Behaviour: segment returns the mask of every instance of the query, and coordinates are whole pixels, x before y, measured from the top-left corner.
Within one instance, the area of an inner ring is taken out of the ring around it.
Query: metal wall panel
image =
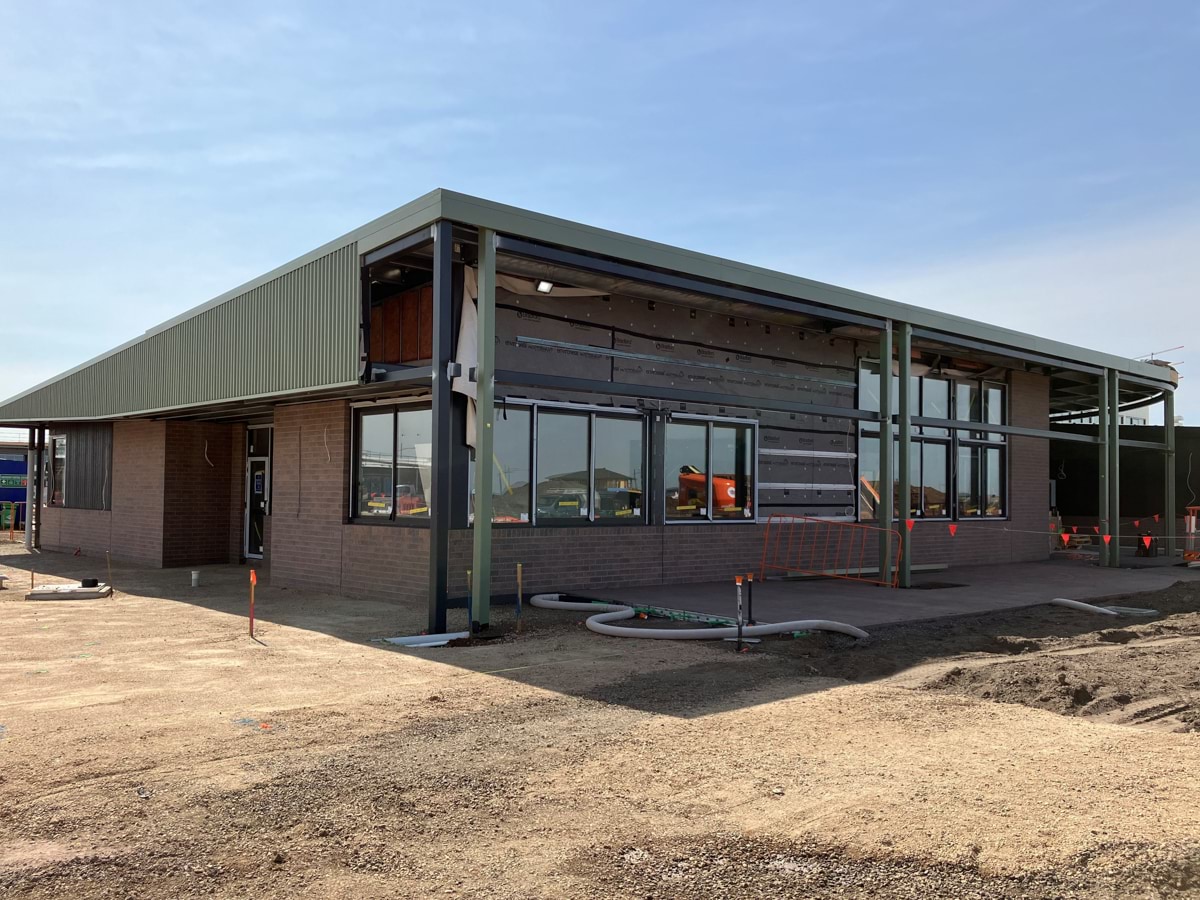
[[[358,364],[359,269],[357,245],[349,243],[167,328],[1,407],[0,420],[95,418],[145,413],[187,406],[356,383]]]

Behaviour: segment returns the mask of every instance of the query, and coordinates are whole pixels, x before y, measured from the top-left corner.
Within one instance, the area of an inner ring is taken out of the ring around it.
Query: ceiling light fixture
[[[536,289],[539,293],[548,294],[554,289],[554,285],[551,281],[541,280],[537,282]]]

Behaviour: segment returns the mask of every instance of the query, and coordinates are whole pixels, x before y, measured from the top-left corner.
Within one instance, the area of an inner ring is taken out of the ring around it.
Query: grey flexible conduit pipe
[[[530,605],[542,608],[589,612],[594,613],[585,622],[587,629],[609,636],[648,639],[679,640],[713,640],[738,637],[738,628],[734,626],[708,627],[688,629],[636,627],[614,625],[610,623],[634,617],[638,612],[628,605],[597,602],[563,601],[559,593],[535,594],[529,601]],[[846,634],[861,640],[870,637],[866,631],[844,623],[815,619],[746,626],[741,629],[741,635],[747,638],[806,631],[826,631]]]

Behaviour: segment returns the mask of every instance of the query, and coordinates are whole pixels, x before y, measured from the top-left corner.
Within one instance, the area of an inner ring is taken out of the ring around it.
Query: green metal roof
[[[1111,369],[1173,388],[1169,369],[1007,329],[743,263],[702,254],[445,190],[437,189],[325,245],[181,315],[112,350],[0,404],[0,423],[12,424],[152,415],[187,408],[354,386],[358,381],[359,262],[361,255],[443,219],[496,232],[679,273],[696,278],[797,299],[1051,357],[1066,362]]]

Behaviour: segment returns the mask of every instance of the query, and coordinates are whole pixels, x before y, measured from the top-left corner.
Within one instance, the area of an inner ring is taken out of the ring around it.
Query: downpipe
[[[617,637],[671,640],[718,640],[739,637],[739,626],[731,626],[679,629],[648,628],[616,625],[610,623],[633,618],[637,614],[635,609],[627,605],[596,602],[563,601],[561,593],[546,593],[532,596],[530,605],[541,608],[589,612],[594,612],[585,622],[587,628],[596,633]],[[744,626],[740,630],[741,637],[757,637],[805,631],[825,631],[845,634],[861,640],[869,638],[868,632],[844,623],[814,619]]]

